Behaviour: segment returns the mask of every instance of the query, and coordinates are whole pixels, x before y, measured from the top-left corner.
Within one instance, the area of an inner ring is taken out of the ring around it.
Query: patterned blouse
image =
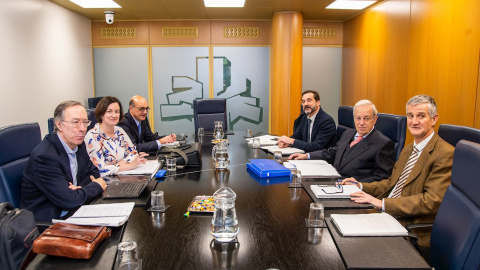
[[[101,129],[98,123],[88,131],[84,139],[87,149],[87,151],[92,161],[98,168],[101,176],[116,174],[120,168],[116,164],[125,159],[127,162],[131,162],[135,158],[138,153],[135,146],[122,128],[117,126],[114,127],[114,137],[108,137]]]

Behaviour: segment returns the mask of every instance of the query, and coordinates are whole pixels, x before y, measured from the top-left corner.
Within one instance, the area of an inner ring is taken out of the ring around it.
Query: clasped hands
[[[294,143],[295,139],[293,139],[289,137],[285,136],[280,136],[282,137],[278,138],[278,146],[281,148],[285,148]]]

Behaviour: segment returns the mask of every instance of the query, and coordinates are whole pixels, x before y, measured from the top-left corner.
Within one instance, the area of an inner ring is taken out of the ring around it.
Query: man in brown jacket
[[[378,182],[357,184],[363,190],[352,194],[352,200],[358,203],[371,203],[377,208],[395,217],[404,225],[420,223],[433,223],[434,219],[447,188],[450,184],[454,148],[438,136],[435,132],[434,126],[438,119],[436,104],[432,97],[425,95],[418,95],[411,98],[407,103],[406,109],[407,115],[407,126],[414,139],[414,143],[407,145],[402,151],[393,169],[392,175],[387,179]],[[418,245],[425,247],[430,246],[430,239],[431,229],[422,228],[415,231],[418,236]],[[346,179],[344,184],[352,184]]]

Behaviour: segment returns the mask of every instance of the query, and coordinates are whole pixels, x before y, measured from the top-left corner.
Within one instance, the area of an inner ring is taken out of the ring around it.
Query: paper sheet
[[[408,234],[407,230],[393,217],[386,213],[373,213],[371,214],[331,214],[330,216],[333,222],[337,227],[343,236],[407,236]]]

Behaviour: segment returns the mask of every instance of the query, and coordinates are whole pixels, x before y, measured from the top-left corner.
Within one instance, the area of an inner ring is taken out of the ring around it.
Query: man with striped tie
[[[357,184],[363,190],[352,194],[352,200],[358,203],[371,203],[377,208],[394,216],[404,225],[423,223],[433,223],[437,212],[446,190],[450,184],[454,148],[437,135],[434,128],[438,118],[436,103],[432,97],[425,95],[418,95],[411,98],[406,104],[407,124],[409,131],[414,136],[414,142],[403,149],[393,169],[392,175],[387,179],[378,182]],[[425,247],[430,246],[430,240],[431,228],[420,228],[415,231],[418,236],[418,245]],[[346,179],[343,184],[353,184]]]

